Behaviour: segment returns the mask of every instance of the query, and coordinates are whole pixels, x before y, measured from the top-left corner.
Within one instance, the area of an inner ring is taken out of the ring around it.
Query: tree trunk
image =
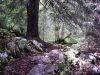
[[[39,0],[29,0],[28,4],[27,5],[27,22],[28,20],[27,29],[27,38],[29,39],[38,38],[39,37],[38,26],[38,20],[39,6]]]

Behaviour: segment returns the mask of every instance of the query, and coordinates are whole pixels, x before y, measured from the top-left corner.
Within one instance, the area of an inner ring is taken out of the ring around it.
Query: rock
[[[96,61],[96,57],[92,55],[89,55],[89,58],[92,62],[93,60],[95,64]]]
[[[48,56],[45,56],[41,57],[42,62],[45,63],[51,63],[51,61],[49,57]]]
[[[18,54],[19,55],[23,53],[21,52],[28,52],[26,51],[31,52],[32,52],[36,53],[40,51],[41,52],[45,51],[44,50],[44,45],[43,44],[38,42],[39,41],[33,40],[30,42],[30,40],[28,40],[22,37],[13,37],[9,39],[11,40],[7,42],[6,47],[7,52],[12,55],[16,56]]]
[[[98,70],[98,67],[95,66],[91,69],[95,72],[99,71]]]
[[[27,75],[47,75],[49,73],[55,73],[55,71],[58,71],[58,65],[56,64],[49,65],[51,64],[43,65],[45,64],[43,64],[39,64],[37,65],[32,69],[30,71]]]
[[[16,53],[14,52],[19,51],[18,47],[17,47],[15,42],[12,41],[6,44],[8,45],[6,46],[7,50],[9,50],[11,52]]]
[[[14,37],[13,40],[14,41],[20,40],[24,38],[22,37]]]
[[[49,56],[51,61],[54,61],[59,59],[59,54],[62,52],[60,52],[56,49],[51,51],[50,51],[48,55]]]
[[[92,66],[88,72],[87,71],[87,75],[100,75],[100,67],[98,66]]]
[[[48,55],[48,56],[53,57],[59,57],[59,53],[62,53],[57,49],[53,49],[55,50],[50,51]]]
[[[38,49],[41,51],[42,51],[42,47],[39,47],[43,45],[37,42],[36,42],[36,40],[35,41],[34,44],[31,44],[28,40],[22,37],[14,37],[12,38],[11,42],[9,42],[7,43],[7,50],[8,50],[8,53],[10,51],[10,53],[14,54],[14,55],[18,55],[16,54],[17,52],[21,54],[21,52],[30,51],[30,52],[35,52],[35,53],[38,52]],[[36,44],[34,45],[34,44]]]
[[[45,70],[46,65],[40,64],[37,65],[32,69],[30,71],[27,75],[46,75],[44,70]]]
[[[100,13],[100,5],[98,5],[95,9],[95,11]]]
[[[51,63],[51,61],[49,57],[47,56],[35,56],[30,60],[33,62],[35,62],[39,64],[46,64],[49,63],[47,64]]]
[[[39,41],[34,40],[32,41],[36,48],[42,52],[45,50],[42,48],[44,48],[43,44],[38,42]]]
[[[37,52],[38,52],[34,47],[33,45],[26,45],[26,47],[25,47],[28,51],[36,53]]]
[[[96,53],[98,52],[94,53],[94,56],[100,59],[100,53]]]
[[[0,57],[3,58],[7,58],[8,56],[8,55],[5,51],[4,53],[0,53]]]
[[[17,42],[20,49],[24,49],[28,43],[29,42],[25,39],[22,39],[18,41]]]
[[[98,67],[98,72],[100,75],[100,64]]]
[[[91,11],[93,11],[97,5],[97,3],[87,2],[89,3],[85,3],[85,7],[86,7]]]
[[[11,51],[15,51],[15,50],[16,45],[15,42],[9,42],[7,45],[7,49]]]
[[[59,49],[55,49],[51,51],[46,55],[49,56],[51,61],[53,61],[58,60],[60,64],[61,63],[64,63],[65,62],[64,57],[63,51],[62,53]]]
[[[58,70],[58,65],[56,64],[52,64],[54,65],[47,66],[46,69],[46,73],[52,73]]]
[[[6,53],[8,52],[3,52],[5,53],[0,53],[0,59],[3,61],[7,61],[8,54]]]
[[[14,37],[10,39],[13,39],[9,41],[11,42],[8,42],[7,47],[7,48],[12,50],[16,49],[16,45],[17,46],[21,49],[24,49],[27,43],[28,43],[26,39],[22,37]]]
[[[8,49],[5,51],[10,52],[7,54],[9,54],[14,57],[15,57],[20,54],[17,54],[21,51],[20,50],[16,44],[14,43],[16,42],[11,41],[13,42],[10,42],[8,43],[6,48]]]
[[[59,63],[64,63],[65,62],[64,58],[64,54],[62,53],[60,53],[59,56]]]

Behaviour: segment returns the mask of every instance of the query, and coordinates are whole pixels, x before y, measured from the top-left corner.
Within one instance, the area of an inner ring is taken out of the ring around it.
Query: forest
[[[0,75],[100,75],[100,0],[0,0]]]

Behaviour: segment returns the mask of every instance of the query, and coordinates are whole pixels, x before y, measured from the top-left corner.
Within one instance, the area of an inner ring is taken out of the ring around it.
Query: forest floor
[[[91,50],[81,51],[78,52],[74,50],[71,46],[64,45],[52,43],[53,44],[49,43],[46,43],[45,45],[45,49],[47,50],[46,52],[42,52],[34,53],[31,52],[21,56],[21,57],[16,59],[12,59],[5,68],[4,72],[4,75],[95,75],[100,75],[100,51],[98,50],[93,50],[95,49]],[[3,75],[3,74],[0,74],[1,75]]]

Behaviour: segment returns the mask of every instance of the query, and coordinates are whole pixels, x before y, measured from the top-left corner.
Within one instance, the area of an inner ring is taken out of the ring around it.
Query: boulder
[[[60,49],[55,49],[53,50],[48,53],[48,57],[49,56],[51,61],[53,61],[58,60],[60,64],[61,63],[66,62],[64,60],[64,56],[63,52],[60,51]]]

